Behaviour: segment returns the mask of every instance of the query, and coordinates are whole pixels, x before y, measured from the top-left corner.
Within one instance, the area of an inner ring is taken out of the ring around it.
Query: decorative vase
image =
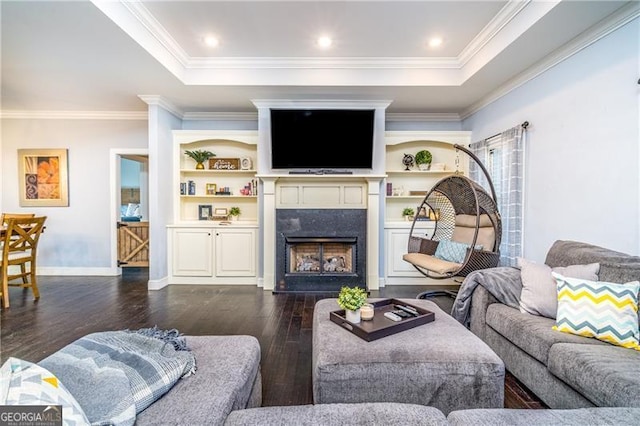
[[[239,220],[239,216],[237,215],[233,215],[231,216],[230,217],[231,221],[237,221]]]
[[[430,168],[430,163],[422,163],[424,164],[419,164],[418,166],[421,171],[428,171]]]
[[[361,316],[360,309],[354,310],[356,311],[348,310],[349,309],[345,310],[346,314],[346,320],[352,323],[356,324],[360,323],[361,319]]]
[[[201,170],[205,169],[204,164],[202,162],[198,162],[196,165],[196,170]]]

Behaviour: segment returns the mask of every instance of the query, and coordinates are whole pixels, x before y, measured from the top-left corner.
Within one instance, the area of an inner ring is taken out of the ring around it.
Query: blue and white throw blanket
[[[66,387],[76,399],[93,425],[133,425],[137,414],[149,406],[167,392],[179,379],[195,372],[196,368],[194,355],[187,348],[185,339],[175,330],[162,331],[155,327],[134,331],[126,330],[93,333],[81,338],[41,361],[38,364],[52,372]]]

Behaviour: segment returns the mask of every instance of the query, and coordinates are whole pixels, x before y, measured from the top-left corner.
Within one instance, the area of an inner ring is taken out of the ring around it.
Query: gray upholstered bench
[[[313,396],[316,403],[401,402],[436,407],[446,414],[452,411],[468,408],[502,408],[504,401],[504,363],[485,343],[454,319],[428,300],[409,299],[405,301],[435,312],[435,321],[369,343],[329,320],[329,312],[339,309],[335,299],[324,299],[317,303],[314,310],[313,327],[313,357],[312,362]]]

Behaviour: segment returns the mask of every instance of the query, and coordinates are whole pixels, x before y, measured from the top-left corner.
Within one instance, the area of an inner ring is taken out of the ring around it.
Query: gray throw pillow
[[[583,265],[572,265],[565,267],[560,267],[552,268],[545,264],[541,264],[527,260],[522,258],[518,258],[518,265],[521,270],[522,291],[519,304],[521,312],[555,319],[557,314],[557,283],[551,272],[555,272],[567,277],[577,278],[594,281],[598,281],[598,274],[600,267],[600,263],[595,263]]]

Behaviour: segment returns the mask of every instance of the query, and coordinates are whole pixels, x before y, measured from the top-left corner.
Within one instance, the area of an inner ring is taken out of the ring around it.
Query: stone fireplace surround
[[[332,292],[339,291],[342,286],[357,286],[366,289],[366,257],[367,213],[366,209],[276,209],[276,268],[275,273],[276,285],[274,291],[279,292]],[[291,265],[296,263],[296,259],[292,259],[291,246],[295,245],[295,241],[303,241],[312,244],[316,242],[320,245],[330,243],[331,241],[344,242],[349,247],[353,242],[354,250],[345,272],[326,270],[324,263],[329,255],[321,256],[317,270],[298,272],[292,270]]]

